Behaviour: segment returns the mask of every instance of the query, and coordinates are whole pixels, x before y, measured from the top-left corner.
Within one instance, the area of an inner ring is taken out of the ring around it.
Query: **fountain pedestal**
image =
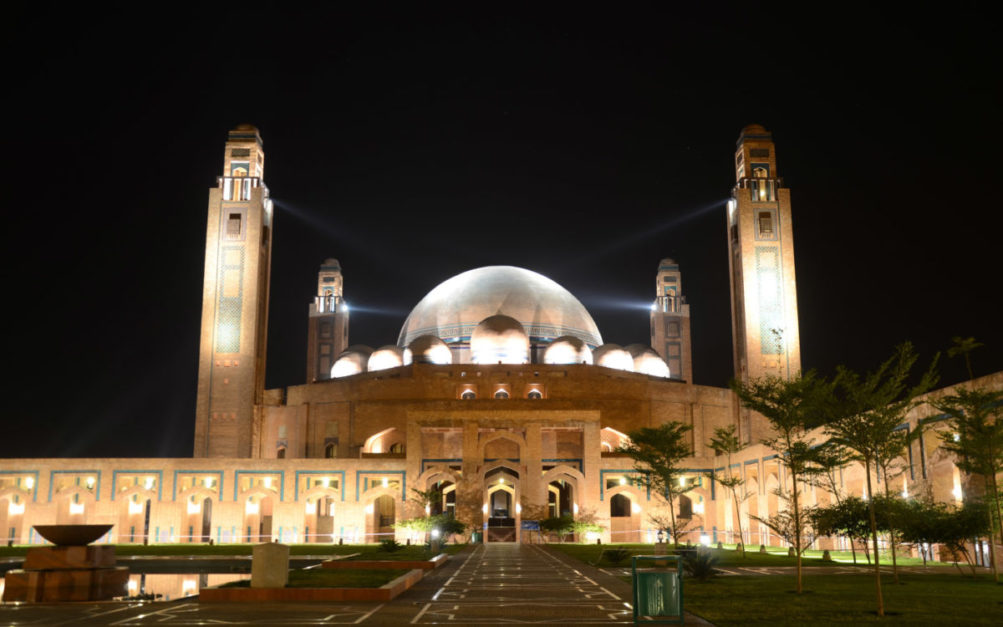
[[[87,544],[106,534],[112,525],[39,525],[34,528],[48,540],[54,542],[56,546],[36,547],[28,550],[22,569],[9,571],[5,578],[3,602],[48,602],[105,600],[126,594],[129,573],[126,567],[116,567],[115,548],[109,545],[94,546]]]

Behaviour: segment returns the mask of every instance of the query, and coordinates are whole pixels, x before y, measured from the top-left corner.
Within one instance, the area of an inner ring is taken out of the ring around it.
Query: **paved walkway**
[[[200,603],[191,599],[164,603],[98,603],[92,604],[0,606],[0,625],[150,625],[237,624],[308,625],[339,624],[387,625],[426,624],[470,625],[513,624],[627,624],[632,623],[631,586],[617,577],[538,546],[494,543],[452,556],[447,565],[430,573],[416,586],[389,603],[260,603],[256,604]],[[696,617],[688,616],[686,625],[708,625]]]

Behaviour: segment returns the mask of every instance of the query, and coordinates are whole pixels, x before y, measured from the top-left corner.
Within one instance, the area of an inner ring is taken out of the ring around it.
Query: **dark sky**
[[[172,8],[53,8],[24,4],[2,24],[6,125],[3,136],[7,372],[2,405],[0,456],[188,456],[192,445],[207,194],[221,170],[226,131],[243,122],[257,124],[265,141],[267,182],[276,203],[267,378],[269,388],[303,382],[307,311],[321,260],[336,256],[343,265],[353,343],[393,344],[408,310],[441,280],[482,264],[513,264],[539,271],[565,286],[588,306],[607,342],[648,342],[648,313],[658,260],[669,255],[679,261],[692,317],[695,383],[724,386],[732,373],[724,200],[731,194],[734,143],[745,124],[760,123],[775,134],[780,174],[792,191],[803,365],[826,372],[839,364],[872,369],[901,340],[915,341],[926,359],[957,335],[974,336],[988,345],[973,356],[977,375],[1003,369],[1003,332],[998,311],[1003,143],[998,29],[980,4],[960,2],[933,14],[828,9],[824,15],[715,4],[703,14],[673,2],[671,15],[628,3],[551,15],[495,4],[495,15],[423,3],[417,13],[398,13],[389,6],[372,15],[287,9],[179,12]],[[943,384],[963,378],[959,363],[945,363]]]

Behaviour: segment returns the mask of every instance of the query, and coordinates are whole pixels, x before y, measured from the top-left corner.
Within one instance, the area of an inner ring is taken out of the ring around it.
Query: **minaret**
[[[209,193],[194,457],[251,457],[255,436],[255,406],[261,404],[264,386],[272,227],[272,205],[263,178],[264,155],[260,135],[253,125],[241,125],[228,133],[223,162],[223,174]]]
[[[790,190],[782,186],[777,167],[775,149],[771,134],[758,124],[745,127],[738,140],[735,157],[736,183],[727,207],[729,258],[731,277],[732,313],[735,377],[744,382],[769,375],[787,379],[801,372],[798,317],[790,197]]]
[[[319,271],[317,293],[309,308],[308,345],[307,350],[307,382],[327,379],[331,378],[331,369],[338,355],[345,350],[348,345],[349,318],[348,307],[343,298],[343,278],[338,260],[331,258],[324,260]]]
[[[669,367],[670,378],[692,382],[692,358],[690,338],[690,313],[681,289],[681,275],[678,264],[671,258],[661,260],[656,278],[656,297],[653,303],[650,320],[651,326],[651,346],[659,354]]]

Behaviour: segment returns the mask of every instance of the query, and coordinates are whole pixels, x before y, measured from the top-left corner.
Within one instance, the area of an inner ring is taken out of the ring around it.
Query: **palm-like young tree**
[[[715,472],[711,470],[711,479],[716,481],[721,485],[729,489],[733,498],[743,558],[745,557],[745,539],[740,506],[741,502],[747,499],[747,495],[744,489],[745,481],[741,476],[732,472],[732,456],[743,448],[737,435],[735,424],[727,427],[716,428],[713,436],[709,441],[708,445],[718,455],[727,455],[724,477],[717,476]],[[741,498],[739,493],[741,487]]]
[[[942,447],[954,455],[957,468],[967,473],[980,475],[984,478],[985,498],[990,520],[990,559],[995,579],[999,581],[998,565],[996,561],[993,512],[998,525],[1003,519],[1000,502],[1000,492],[997,475],[1003,471],[1003,390],[990,390],[983,388],[968,389],[960,387],[952,394],[930,402],[932,405],[949,416],[950,431],[941,434]]]
[[[824,429],[832,442],[852,452],[855,459],[864,465],[867,494],[873,497],[871,470],[876,469],[879,459],[892,459],[901,454],[905,444],[900,438],[899,428],[908,412],[917,405],[915,397],[929,390],[937,380],[935,372],[937,357],[915,386],[908,386],[912,369],[919,357],[909,342],[897,346],[892,356],[874,371],[863,376],[844,367],[838,369],[835,381],[835,394],[828,406],[830,416]],[[875,582],[878,616],[884,616],[884,607],[880,576],[880,561],[878,545],[878,529],[873,500],[871,498],[868,509],[874,555]]]
[[[812,463],[812,452],[811,441],[806,439],[807,430],[824,416],[824,400],[830,396],[831,384],[811,372],[788,379],[776,377],[766,377],[752,380],[748,382],[732,381],[731,385],[743,406],[760,414],[770,422],[774,433],[772,437],[763,439],[762,443],[776,451],[780,462],[786,466],[792,481],[792,488],[789,495],[783,493],[783,486],[778,494],[790,503],[791,511],[784,514],[784,528],[790,527],[790,537],[796,553],[796,591],[799,595],[803,591],[801,555],[806,547],[804,529],[808,522],[802,507],[799,484],[804,482],[818,470]],[[769,521],[759,519],[769,525]]]
[[[678,422],[671,422],[655,427],[646,427],[628,433],[629,441],[618,449],[632,458],[642,478],[639,480],[667,500],[673,537],[678,547],[677,525],[675,515],[675,502],[680,495],[694,488],[694,484],[685,485],[683,480],[686,473],[679,463],[691,455],[686,436],[691,427]]]

